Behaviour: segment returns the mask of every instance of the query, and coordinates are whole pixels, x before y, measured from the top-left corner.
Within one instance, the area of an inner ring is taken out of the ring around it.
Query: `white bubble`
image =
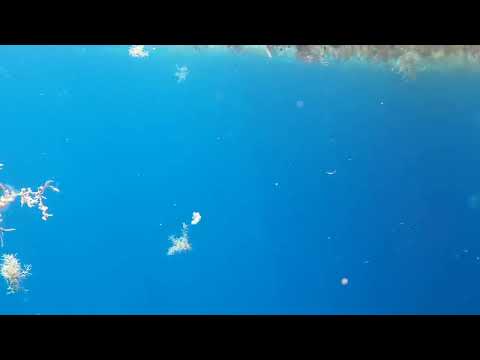
[[[349,281],[349,279],[345,277],[344,276],[341,280],[341,285],[345,286],[348,285]]]

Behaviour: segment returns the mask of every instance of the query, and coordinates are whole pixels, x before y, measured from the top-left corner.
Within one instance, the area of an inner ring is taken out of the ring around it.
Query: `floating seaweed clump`
[[[49,217],[54,216],[48,212],[48,208],[43,201],[47,198],[43,195],[48,188],[56,192],[60,191],[58,188],[52,185],[53,181],[49,180],[37,188],[37,191],[33,191],[30,187],[26,188],[23,188],[19,191],[14,190],[11,186],[0,183],[0,213],[6,210],[10,204],[14,202],[18,196],[20,199],[21,206],[27,205],[29,208],[36,207],[42,212],[42,220],[46,221]]]
[[[169,240],[173,245],[168,249],[167,254],[169,255],[173,255],[177,253],[182,252],[188,251],[192,249],[192,247],[189,241],[189,227],[186,223],[182,223],[182,234],[178,237],[174,235],[169,235]],[[202,216],[201,216],[200,212],[193,211],[192,216],[191,225],[197,225],[201,220]]]
[[[429,69],[454,66],[461,67],[480,67],[480,45],[263,45],[264,52],[268,57],[281,56],[285,54],[292,55],[299,60],[310,63],[319,63],[327,65],[340,61],[363,60],[371,63],[387,65],[390,69],[406,78],[414,78],[418,73]],[[228,48],[238,51],[253,50],[258,50],[262,46],[254,45],[229,45]]]
[[[343,61],[356,61],[360,60],[374,64],[383,64],[395,72],[406,78],[415,78],[416,74],[423,71],[451,67],[473,67],[480,68],[480,45],[192,45],[193,50],[214,49],[226,49],[238,53],[253,51],[271,58],[281,56],[292,56],[301,61],[309,63],[319,63],[323,65],[328,65]],[[149,55],[142,45],[136,45],[129,48],[129,54],[134,57],[145,57]],[[180,78],[184,80],[183,74]]]
[[[48,188],[55,192],[61,191],[54,186],[52,180],[48,180],[42,185],[38,187],[34,192],[30,187],[22,188],[18,191],[6,184],[0,183],[0,223],[3,223],[3,214],[16,199],[20,198],[21,207],[25,205],[30,208],[37,207],[41,212],[42,216],[42,220],[46,221],[52,214],[48,213],[48,207],[45,203],[46,198],[45,193]],[[27,277],[31,275],[31,265],[22,266],[15,254],[3,254],[0,271],[1,275],[6,281],[8,286],[7,293],[12,294],[24,289],[21,286],[21,282]],[[4,247],[4,233],[14,231],[17,229],[11,228],[5,228],[0,226],[0,245]],[[3,167],[3,164],[0,164],[0,171]]]
[[[144,45],[134,45],[129,48],[129,55],[133,57],[140,58],[146,57],[149,56],[149,52],[144,49]]]
[[[2,257],[2,262],[0,272],[2,276],[6,281],[8,286],[7,291],[8,294],[12,294],[25,289],[21,286],[21,282],[27,277],[31,275],[31,265],[22,266],[20,262],[14,254],[4,254]]]
[[[172,246],[168,249],[167,255],[173,255],[179,252],[182,252],[191,250],[191,244],[189,243],[188,230],[188,225],[184,223],[182,225],[182,235],[179,237],[172,235],[169,236],[169,240],[172,242]]]

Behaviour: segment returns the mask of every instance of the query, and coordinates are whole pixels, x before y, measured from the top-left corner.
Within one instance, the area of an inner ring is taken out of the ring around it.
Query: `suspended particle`
[[[201,214],[199,212],[195,212],[195,210],[192,215],[192,217],[191,224],[194,225],[198,224],[200,222],[201,218]]]

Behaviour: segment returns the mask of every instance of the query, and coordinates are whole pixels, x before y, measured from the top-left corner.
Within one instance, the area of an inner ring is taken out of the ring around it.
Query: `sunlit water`
[[[16,187],[39,185],[52,178],[62,192],[48,194],[48,207],[55,216],[43,222],[39,211],[13,204],[4,213],[2,226],[17,229],[4,235],[3,253],[16,254],[22,263],[32,265],[32,275],[24,280],[25,292],[7,295],[7,283],[0,290],[0,313],[7,314],[331,314],[480,313],[480,292],[476,284],[480,269],[480,126],[479,73],[457,70],[426,72],[408,82],[387,68],[365,64],[313,64],[246,53],[203,51],[158,47],[144,57],[130,57],[128,47],[87,46],[29,47],[1,46],[0,51],[0,164],[0,182]],[[183,223],[187,223],[190,249],[168,257],[169,235],[181,236]],[[191,226],[192,212],[201,212],[201,222]]]

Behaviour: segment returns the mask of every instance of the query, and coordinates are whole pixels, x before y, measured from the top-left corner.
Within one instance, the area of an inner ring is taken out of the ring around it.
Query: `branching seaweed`
[[[188,251],[192,249],[191,245],[189,241],[189,227],[186,223],[182,223],[182,234],[178,237],[174,235],[170,235],[168,240],[172,242],[172,246],[168,250],[167,255],[173,255],[180,252]],[[197,225],[201,220],[202,216],[201,216],[200,212],[193,211],[192,216],[191,225]]]
[[[23,188],[19,191],[6,184],[0,183],[0,225],[3,221],[2,213],[6,211],[9,206],[19,197],[21,205],[25,205],[30,208],[37,207],[41,212],[42,216],[42,220],[46,221],[52,214],[48,213],[48,207],[45,203],[46,198],[45,193],[48,188],[55,192],[61,191],[54,186],[52,180],[48,180],[34,191],[29,187]],[[26,290],[21,286],[21,282],[27,277],[31,275],[31,265],[22,266],[15,254],[3,254],[0,272],[7,283],[8,287],[7,292],[9,294],[15,293],[21,290]],[[17,229],[11,228],[7,228],[0,226],[0,245],[4,247],[4,233],[14,231]],[[3,164],[0,164],[0,170],[3,170]]]
[[[188,230],[188,225],[184,223],[182,223],[182,234],[179,238],[174,235],[169,235],[169,239],[173,244],[168,250],[167,254],[169,255],[173,255],[179,252],[182,252],[191,250],[191,244],[189,243]]]
[[[21,282],[27,277],[31,275],[31,265],[22,266],[15,254],[4,254],[2,257],[2,263],[0,273],[7,283],[8,287],[7,290],[7,294],[12,294],[22,290],[27,291],[26,289],[21,286]]]
[[[34,192],[30,187],[21,189],[17,196],[20,196],[21,200],[21,206],[26,205],[30,208],[34,207],[38,207],[42,214],[42,220],[46,221],[50,217],[54,215],[48,213],[48,208],[43,201],[47,198],[43,195],[48,188],[56,192],[61,192],[58,188],[52,185],[53,181],[49,180],[42,185],[38,187],[37,191]]]

